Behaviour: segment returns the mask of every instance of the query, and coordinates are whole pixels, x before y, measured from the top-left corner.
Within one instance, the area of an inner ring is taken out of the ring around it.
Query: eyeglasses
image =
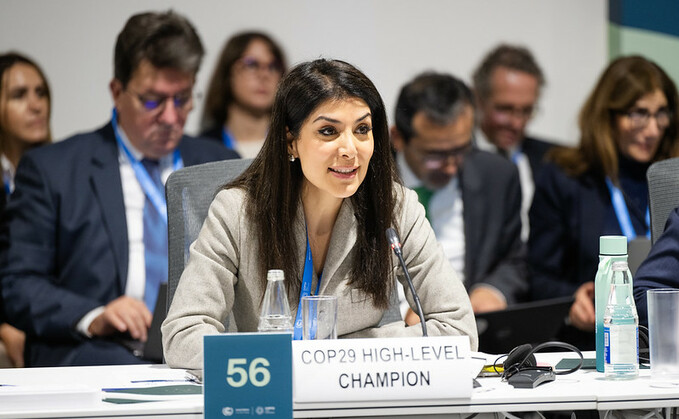
[[[492,109],[494,118],[501,123],[505,123],[509,122],[513,118],[517,118],[523,121],[527,121],[532,118],[536,114],[538,109],[536,106],[516,107],[510,105],[506,105],[498,104],[494,105]]]
[[[662,108],[652,114],[648,109],[642,108],[635,108],[621,113],[628,118],[633,129],[642,129],[648,126],[651,117],[655,119],[658,129],[664,129],[668,127],[672,118],[669,108]]]
[[[472,141],[469,141],[468,143],[462,146],[443,151],[432,151],[424,152],[420,151],[421,157],[422,160],[426,169],[432,170],[439,169],[445,165],[451,158],[456,165],[460,165],[464,160],[465,156],[472,150]]]
[[[237,62],[245,72],[254,74],[258,72],[263,71],[273,74],[281,75],[283,72],[283,68],[280,62],[276,60],[272,61],[268,63],[261,62],[254,58],[250,57],[241,57]]]
[[[152,94],[139,94],[131,92],[140,102],[145,110],[152,112],[162,112],[165,108],[166,104],[169,99],[172,100],[174,107],[178,110],[186,110],[192,102],[193,98],[193,94],[190,90],[189,92],[185,92],[172,96],[164,96]]]

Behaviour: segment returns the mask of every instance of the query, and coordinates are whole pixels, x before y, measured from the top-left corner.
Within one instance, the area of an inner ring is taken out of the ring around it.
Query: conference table
[[[200,418],[203,414],[202,386],[191,381],[184,370],[171,369],[164,365],[130,365],[123,366],[67,367],[12,369],[0,369],[0,418],[51,418],[55,417],[112,418],[146,417]],[[679,406],[679,386],[660,386],[652,380],[648,369],[642,369],[637,379],[625,381],[606,380],[603,374],[592,370],[581,370],[569,375],[557,376],[555,381],[543,384],[533,389],[516,389],[497,377],[478,378],[480,386],[474,389],[470,399],[416,400],[353,402],[293,403],[294,417],[304,418],[321,417],[416,417],[434,415],[445,417],[467,417],[477,412],[477,417],[499,412],[646,409]],[[548,353],[538,355],[538,361],[554,365],[562,358],[573,358],[572,354]],[[160,389],[173,389],[167,394],[154,394]],[[151,394],[140,394],[145,390],[150,388]],[[585,357],[593,357],[594,353],[585,353]]]

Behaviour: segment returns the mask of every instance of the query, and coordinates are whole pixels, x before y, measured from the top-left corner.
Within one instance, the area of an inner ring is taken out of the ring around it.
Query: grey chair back
[[[653,163],[649,168],[647,172],[647,177],[649,189],[649,204],[651,227],[651,242],[655,243],[664,230],[666,222],[670,214],[679,204],[679,158],[673,158]]]
[[[169,308],[182,273],[189,257],[189,248],[198,235],[208,212],[209,207],[220,187],[239,176],[251,163],[252,159],[236,159],[208,163],[187,167],[173,172],[169,177],[166,183],[166,191],[168,218],[168,243],[169,247],[168,256],[168,284],[167,307]]]

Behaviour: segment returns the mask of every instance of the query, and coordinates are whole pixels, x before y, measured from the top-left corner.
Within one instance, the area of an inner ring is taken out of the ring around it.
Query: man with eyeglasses
[[[171,172],[184,166],[237,157],[236,153],[211,141],[188,137],[183,134],[184,123],[193,106],[193,87],[203,54],[202,44],[192,24],[177,13],[141,13],[131,17],[119,35],[115,46],[114,79],[109,83],[114,105],[111,121],[102,128],[26,153],[17,170],[15,191],[7,211],[0,240],[2,244],[2,288],[8,319],[27,333],[26,364],[32,366],[126,364],[143,362],[121,343],[126,340],[145,341],[161,283],[167,281],[167,218],[164,183]]]
[[[478,150],[473,143],[475,105],[471,91],[464,83],[451,75],[434,73],[423,73],[405,85],[400,92],[396,106],[395,125],[391,130],[392,143],[396,152],[397,165],[404,184],[417,192],[438,240],[451,264],[460,275],[467,289],[475,312],[499,310],[524,298],[527,291],[525,248],[520,238],[521,224],[520,215],[521,193],[517,170],[509,161],[495,154]],[[407,322],[417,321],[411,317]]]
[[[544,76],[532,54],[525,48],[501,44],[486,56],[473,75],[474,88],[479,112],[478,119],[479,129],[476,135],[478,145],[481,149],[502,154],[510,159],[518,167],[522,191],[522,240],[527,241],[529,231],[528,212],[531,205],[535,187],[533,180],[543,166],[543,159],[546,152],[553,146],[549,143],[526,135],[526,127],[537,110],[537,104],[541,88],[544,84]]]

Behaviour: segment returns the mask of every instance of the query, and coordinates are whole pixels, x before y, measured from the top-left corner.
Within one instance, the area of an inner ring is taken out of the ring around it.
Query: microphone
[[[419,298],[415,290],[413,283],[402,255],[401,242],[394,228],[386,228],[386,236],[394,252],[399,260],[405,275],[405,277],[412,295],[416,306],[418,316],[419,316],[422,329],[422,333],[424,337],[428,337],[427,332],[424,315],[421,306]]]

